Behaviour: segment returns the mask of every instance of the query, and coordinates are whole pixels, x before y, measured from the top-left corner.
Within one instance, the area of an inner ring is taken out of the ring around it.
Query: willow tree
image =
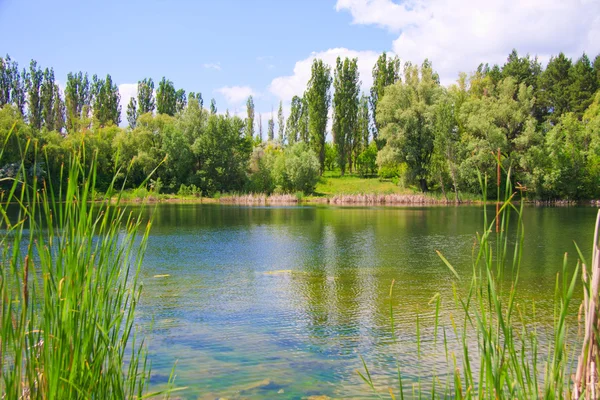
[[[381,138],[385,140],[385,145],[378,155],[378,162],[379,166],[402,163],[406,163],[409,177],[416,181],[424,193],[428,190],[428,180],[430,176],[431,160],[434,148],[434,109],[441,90],[438,76],[433,70],[430,62],[426,59],[420,67],[409,64],[405,66],[404,82],[399,82],[386,88],[385,94],[379,102],[377,109],[377,121],[381,128]]]

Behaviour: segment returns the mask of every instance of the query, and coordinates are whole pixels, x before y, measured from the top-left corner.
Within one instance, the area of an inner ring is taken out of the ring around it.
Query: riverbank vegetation
[[[454,85],[442,86],[431,62],[425,60],[421,65],[401,64],[400,59],[382,54],[373,69],[373,85],[368,93],[362,93],[356,59],[339,59],[334,67],[315,59],[305,93],[291,99],[289,115],[285,116],[281,102],[275,119],[272,115],[264,135],[260,114],[257,118],[251,96],[244,116],[218,111],[214,98],[206,108],[202,94],[178,89],[164,76],[156,87],[151,77],[139,80],[137,95],[126,105],[120,105],[120,94],[110,75],[102,78],[81,72],[68,74],[64,90],[59,87],[51,67],[43,69],[34,61],[24,70],[8,56],[0,59],[0,138],[7,143],[4,163],[0,168],[0,176],[12,176],[19,161],[18,148],[31,138],[50,155],[39,167],[43,174],[58,170],[73,151],[85,151],[87,162],[97,152],[98,190],[107,191],[115,171],[131,170],[125,189],[137,188],[158,165],[154,179],[145,186],[147,192],[212,196],[226,193],[311,194],[316,192],[330,197],[348,193],[347,176],[364,179],[353,194],[375,194],[381,189],[378,180],[385,181],[383,193],[422,191],[455,200],[482,193],[476,177],[478,170],[493,179],[498,152],[504,168],[513,167],[513,183],[527,190],[522,193],[530,200],[594,199],[600,196],[600,56],[591,61],[586,54],[573,61],[561,53],[551,58],[545,67],[533,56],[521,56],[514,50],[502,66],[482,64],[470,74],[461,74]],[[121,127],[121,111],[125,107],[128,127]],[[33,159],[27,155],[26,166],[31,169]],[[10,139],[6,133],[14,126],[14,133]],[[119,175],[116,183],[124,183],[124,175]]]
[[[596,399],[599,388],[598,362],[600,343],[598,336],[598,301],[600,282],[600,211],[596,220],[590,265],[575,243],[578,259],[574,260],[565,253],[563,264],[557,271],[554,296],[547,296],[553,301],[554,317],[550,327],[536,321],[536,303],[522,296],[521,268],[526,230],[523,224],[523,201],[520,205],[513,201],[516,194],[511,186],[509,173],[503,202],[499,196],[495,216],[489,219],[484,201],[484,225],[473,246],[472,276],[459,276],[452,264],[439,250],[440,264],[447,266],[449,275],[454,279],[452,294],[438,293],[429,302],[427,313],[430,326],[416,320],[416,363],[422,363],[421,343],[432,345],[435,353],[444,355],[446,365],[437,365],[422,376],[413,377],[411,384],[403,383],[402,365],[397,365],[397,388],[378,388],[371,374],[374,370],[363,360],[364,371],[357,373],[379,398],[402,399],[412,393],[414,398],[499,399]],[[402,339],[395,334],[393,283],[390,289],[390,318],[392,339],[397,345]],[[448,301],[456,306],[449,320],[440,315],[441,304]],[[459,289],[459,280],[470,282],[466,291]],[[487,183],[481,181],[485,198]]]
[[[139,276],[150,225],[143,222],[140,216],[129,213],[126,208],[110,205],[108,197],[100,202],[89,201],[98,197],[95,186],[100,177],[95,173],[98,166],[96,152],[86,159],[84,146],[81,152],[69,154],[65,166],[57,171],[57,181],[41,178],[40,164],[33,162],[30,167],[23,161],[14,165],[14,177],[2,181],[8,188],[0,198],[1,259],[0,268],[0,394],[6,399],[44,399],[63,398],[78,399],[101,398],[137,399],[162,393],[148,393],[150,372],[145,343],[134,321],[135,314],[142,287]],[[21,149],[23,156],[31,153],[33,161],[45,157],[31,141],[26,141]],[[103,189],[109,192],[116,188],[112,180]],[[4,160],[7,153],[1,150],[0,160]],[[4,140],[17,140],[9,134]]]

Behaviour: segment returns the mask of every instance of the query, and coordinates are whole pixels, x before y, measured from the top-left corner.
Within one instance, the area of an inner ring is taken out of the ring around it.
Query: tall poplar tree
[[[30,64],[30,68],[27,81],[27,94],[28,116],[29,124],[35,129],[41,129],[42,123],[42,107],[40,91],[43,79],[43,71],[37,66],[37,62],[35,60],[31,60]]]
[[[55,90],[55,82],[53,69],[45,68],[43,75],[43,80],[40,89],[40,101],[43,125],[47,130],[54,130],[54,119],[55,115],[53,111]]]
[[[305,97],[307,106],[308,128],[308,132],[311,146],[319,158],[320,168],[322,174],[324,170],[325,156],[325,142],[328,112],[331,101],[330,87],[332,81],[330,67],[319,59],[315,59],[312,64],[311,73]]]
[[[52,118],[53,122],[53,127],[47,129],[55,130],[53,131],[61,132],[65,124],[65,104],[61,97],[59,88],[58,84],[54,84],[54,90],[52,110],[53,116]]]
[[[120,96],[117,85],[112,82],[111,76],[108,73],[105,79],[100,79],[94,74],[92,86],[93,102],[93,117],[103,126],[110,124],[119,125],[121,118]]]
[[[347,58],[342,62],[339,56],[336,61],[336,66],[333,84],[334,88],[333,105],[333,133],[334,141],[337,145],[339,158],[338,163],[341,169],[341,175],[344,176],[348,164],[351,168],[353,143],[356,137],[360,88],[358,67],[356,58],[352,59]]]
[[[299,139],[299,124],[301,116],[302,110],[302,99],[297,96],[292,96],[290,114],[287,120],[285,136],[289,145],[296,143]]]
[[[263,136],[262,119],[262,114],[259,113],[258,126],[258,138],[261,143],[263,140]]]
[[[371,112],[373,120],[373,140],[376,142],[378,149],[382,148],[384,144],[379,138],[380,125],[375,118],[377,110],[377,106],[379,101],[383,96],[385,92],[385,88],[395,83],[400,80],[400,61],[397,56],[388,58],[387,54],[384,51],[379,57],[372,71],[373,85],[370,90],[370,100]]]
[[[274,139],[274,124],[273,113],[271,113],[271,117],[268,121],[268,141],[273,141]]]
[[[280,101],[278,112],[278,139],[281,144],[283,144],[285,139],[284,135],[285,127],[285,122],[284,118],[283,111],[282,101]]]
[[[156,97],[157,113],[162,114],[166,114],[171,116],[175,115],[177,106],[177,102],[176,91],[172,81],[168,80],[164,77],[159,83],[158,88],[156,92]]]
[[[87,118],[89,112],[91,101],[91,95],[90,84],[87,73],[77,72],[79,73],[68,73],[65,91],[66,125],[67,131],[70,133],[78,130],[82,127],[80,122],[82,118]]]
[[[131,97],[127,107],[127,118],[129,126],[131,129],[135,129],[137,124],[137,102],[135,97]]]
[[[150,78],[146,78],[138,82],[138,91],[137,98],[138,108],[137,115],[140,116],[144,114],[149,112],[153,112],[155,109],[154,86],[154,81]]]
[[[211,99],[210,108],[210,113],[214,115],[217,113],[217,109],[216,102],[214,98]]]
[[[254,105],[253,98],[252,96],[249,96],[246,103],[247,113],[246,123],[245,127],[246,137],[251,138],[255,137],[254,136],[254,127],[255,113],[255,109]]]
[[[6,104],[11,103],[12,77],[12,68],[10,56],[8,55],[4,58],[0,57],[0,108]]]

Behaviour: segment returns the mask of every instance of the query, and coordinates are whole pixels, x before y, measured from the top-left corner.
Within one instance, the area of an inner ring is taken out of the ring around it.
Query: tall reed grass
[[[101,196],[95,191],[96,175],[96,158],[85,160],[83,153],[72,153],[69,163],[61,168],[58,182],[45,181],[37,163],[30,166],[22,162],[15,177],[1,181],[4,188],[0,203],[0,395],[3,399],[139,399],[161,394],[148,392],[150,371],[144,339],[139,335],[134,322],[136,308],[141,292],[140,270],[151,224],[144,223],[140,217],[117,205],[110,205],[110,196],[119,191],[112,182],[106,195]],[[21,150],[23,161],[31,154],[38,160],[42,158],[35,144],[28,142]],[[3,148],[0,152],[0,162],[4,153]]]
[[[493,399],[561,399],[596,398],[599,392],[597,371],[599,342],[598,337],[598,299],[600,275],[600,253],[597,233],[594,240],[594,256],[592,271],[588,273],[585,267],[581,286],[585,299],[585,341],[574,333],[577,322],[573,315],[579,274],[585,262],[581,251],[574,270],[570,268],[566,253],[560,271],[557,275],[553,294],[554,316],[551,331],[542,338],[535,324],[535,303],[527,313],[518,303],[518,289],[524,240],[526,236],[523,220],[523,202],[514,203],[515,195],[508,170],[503,200],[498,194],[499,210],[492,219],[488,219],[487,202],[483,202],[484,224],[482,233],[477,235],[472,258],[472,272],[467,288],[462,295],[455,282],[452,299],[460,314],[460,318],[453,318],[451,326],[444,326],[440,314],[440,302],[443,294],[435,296],[434,341],[438,339],[438,331],[443,331],[443,338],[437,350],[446,354],[448,372],[445,383],[436,375],[428,386],[419,377],[416,390],[405,387],[402,377],[402,365],[398,365],[396,389],[377,388],[368,366],[363,360],[364,372],[357,372],[379,398],[403,399],[412,394],[416,398]],[[457,280],[462,280],[450,261],[438,252],[440,258]],[[395,337],[392,297],[393,282],[390,291],[390,319],[394,341]],[[417,329],[417,350],[422,339]],[[486,188],[488,183],[481,181],[481,187]],[[580,347],[582,356],[576,357]],[[600,224],[599,212],[596,231]]]

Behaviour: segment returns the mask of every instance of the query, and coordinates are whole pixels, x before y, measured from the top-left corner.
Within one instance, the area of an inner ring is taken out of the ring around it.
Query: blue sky
[[[109,73],[120,87],[124,107],[135,89],[138,80],[149,76],[158,82],[164,75],[186,91],[202,91],[206,105],[213,96],[219,109],[243,112],[246,95],[253,93],[258,112],[268,114],[282,100],[286,106],[294,94],[301,95],[307,82],[311,59],[317,56],[332,64],[337,56],[357,56],[364,90],[371,84],[370,72],[377,55],[383,51],[395,52],[404,61],[420,62],[426,57],[430,58],[446,84],[451,83],[460,71],[472,71],[482,61],[502,63],[513,47],[524,53],[538,54],[543,61],[560,51],[577,58],[585,49],[593,58],[600,50],[600,0],[536,0],[483,2],[472,0],[411,0],[402,2],[389,0],[311,0],[115,1],[57,1],[0,0],[0,53],[8,53],[24,67],[33,57],[43,67],[53,67],[58,80],[64,82],[69,71],[85,71],[102,75]]]

